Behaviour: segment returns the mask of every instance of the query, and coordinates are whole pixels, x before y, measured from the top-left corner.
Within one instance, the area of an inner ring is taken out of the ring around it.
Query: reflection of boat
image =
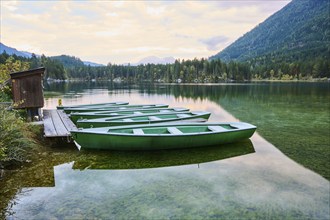
[[[73,107],[65,108],[63,109],[65,113],[78,112],[89,112],[102,111],[121,110],[128,109],[147,108],[166,108],[169,106],[165,104],[148,104],[146,105],[111,105],[96,107]]]
[[[155,109],[152,108],[148,109],[139,109],[119,110],[110,111],[92,112],[80,112],[74,113],[74,112],[70,114],[70,119],[75,123],[76,123],[78,119],[91,119],[109,117],[113,117],[129,115],[138,114],[157,113],[163,113],[178,112],[189,111],[189,109],[185,108],[161,108]]]
[[[108,103],[104,103],[90,104],[77,105],[65,106],[57,106],[57,109],[72,108],[98,108],[111,105],[111,106],[122,105],[128,105],[128,102],[112,102]]]
[[[179,121],[191,121],[200,122],[207,121],[210,116],[211,112],[197,111],[191,112],[181,112],[159,113],[149,114],[129,115],[116,117],[112,117],[92,119],[83,119],[76,122],[77,127],[82,128],[92,128],[112,126],[134,125],[141,124],[149,124]]]
[[[176,149],[152,151],[82,151],[74,162],[73,169],[132,169],[150,168],[196,164],[204,163],[249,154],[255,152],[252,142],[249,139],[244,141],[230,144],[226,144],[219,146],[214,146],[186,149]]]
[[[71,131],[71,134],[78,148],[104,149],[123,150],[147,150],[170,149],[180,148],[199,147],[211,145],[216,145],[235,142],[245,139],[250,138],[256,130],[255,126],[243,122],[223,123],[167,123],[126,126],[111,127],[93,128]]]

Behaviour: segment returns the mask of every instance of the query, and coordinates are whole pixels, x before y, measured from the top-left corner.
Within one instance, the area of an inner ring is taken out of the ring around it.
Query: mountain
[[[65,55],[62,55],[58,56],[51,56],[50,59],[56,60],[62,63],[64,67],[75,67],[84,66],[84,62],[82,61],[77,57]]]
[[[142,59],[138,62],[137,63],[136,65],[145,64],[171,64],[175,62],[175,58],[171,57],[165,57],[161,58],[156,56],[150,56],[146,57]]]
[[[65,67],[74,66],[80,66],[84,65],[89,66],[87,65],[94,66],[105,66],[103,65],[88,61],[82,61],[78,58],[73,56],[63,55],[59,55],[61,56],[53,56],[49,58],[60,61]],[[30,58],[32,57],[32,53],[23,51],[20,51],[14,48],[7,46],[2,43],[0,43],[0,54],[6,51],[7,54],[11,55],[15,54],[15,55],[23,57]],[[38,57],[41,55],[35,55]]]
[[[244,61],[257,58],[269,57],[287,61],[315,59],[316,56],[326,60],[329,56],[330,44],[330,30],[329,28],[330,18],[329,14],[330,0],[294,0],[267,19],[249,32],[244,35],[216,55],[210,57],[210,59],[220,59],[224,61]]]
[[[82,61],[87,67],[88,65],[93,67],[104,66],[103,64],[100,64],[88,61]]]
[[[17,49],[10,47],[7,46],[0,42],[0,53],[3,53],[5,50],[7,54],[12,55],[14,54],[18,56],[26,57],[28,58],[32,56],[32,53],[27,52],[23,51],[18,51]]]

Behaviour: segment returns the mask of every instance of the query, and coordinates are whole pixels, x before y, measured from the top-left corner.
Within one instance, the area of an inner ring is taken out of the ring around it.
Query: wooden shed
[[[13,107],[16,109],[27,109],[30,117],[38,115],[38,109],[44,107],[43,87],[42,82],[45,69],[44,67],[40,68],[34,69],[19,72],[11,73],[12,90],[14,105]]]

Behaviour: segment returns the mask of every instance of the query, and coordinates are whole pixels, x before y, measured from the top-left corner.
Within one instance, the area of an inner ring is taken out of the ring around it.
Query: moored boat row
[[[126,102],[113,102],[88,105],[82,105],[57,107],[70,115],[71,120],[76,124],[79,130],[75,131],[71,131],[71,135],[78,148],[118,150],[152,150],[163,149],[186,148],[217,145],[235,142],[250,138],[256,130],[256,126],[243,122],[221,123],[212,123],[206,122],[212,113],[203,111],[190,111],[186,108],[170,108],[165,104],[134,105],[130,105]]]

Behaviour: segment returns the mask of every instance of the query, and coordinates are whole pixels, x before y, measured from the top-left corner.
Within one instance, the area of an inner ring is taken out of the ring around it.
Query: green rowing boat
[[[179,121],[198,121],[200,122],[207,121],[210,116],[211,112],[197,111],[191,112],[169,113],[161,113],[147,114],[133,115],[114,117],[101,118],[93,119],[87,119],[77,120],[76,124],[78,128],[94,128],[98,127],[119,126],[126,125],[143,124],[162,123],[166,122]]]
[[[65,113],[78,112],[89,112],[102,111],[121,110],[129,109],[144,108],[166,108],[169,106],[165,104],[147,104],[145,105],[112,105],[97,107],[73,107],[65,108],[63,109]]]
[[[92,119],[110,117],[115,117],[129,115],[139,115],[143,114],[162,113],[167,113],[180,112],[189,111],[189,109],[185,108],[163,108],[155,109],[151,108],[149,109],[136,109],[107,111],[93,112],[78,112],[76,113],[74,112],[70,114],[70,119],[75,123],[80,119]]]
[[[71,108],[99,108],[104,106],[115,105],[127,105],[130,103],[126,102],[110,102],[108,103],[104,103],[88,104],[79,105],[63,106],[59,106],[55,107],[58,109]]]
[[[109,127],[83,129],[75,131],[71,131],[71,134],[77,147],[85,149],[97,149],[120,150],[148,150],[171,149],[210,146],[236,142],[250,138],[256,130],[256,126],[242,122],[234,122],[230,123],[171,123],[144,125]]]

